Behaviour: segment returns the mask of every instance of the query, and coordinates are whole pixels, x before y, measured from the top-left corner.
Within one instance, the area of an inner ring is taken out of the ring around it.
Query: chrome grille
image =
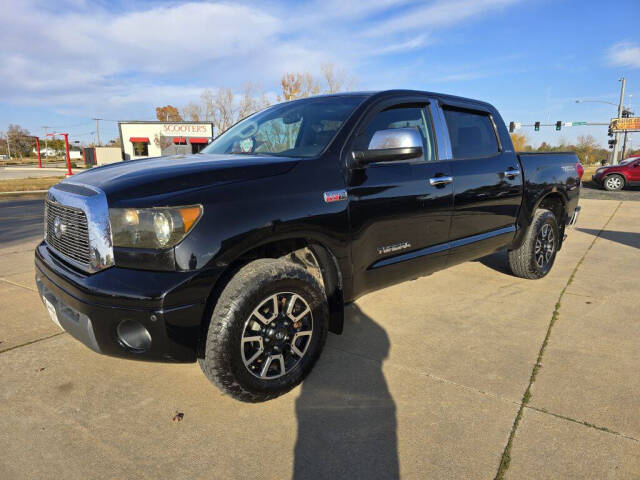
[[[48,245],[56,251],[73,260],[85,266],[89,266],[91,261],[88,224],[84,211],[78,208],[67,206],[47,199],[45,206],[46,238]]]

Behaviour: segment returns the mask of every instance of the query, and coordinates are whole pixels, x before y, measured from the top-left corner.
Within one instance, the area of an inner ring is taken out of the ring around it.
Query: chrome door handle
[[[442,176],[438,177],[434,177],[429,179],[430,186],[434,186],[445,185],[453,182],[453,177],[449,176]]]
[[[520,175],[521,172],[518,170],[511,170],[503,172],[503,175],[508,178],[513,178]]]

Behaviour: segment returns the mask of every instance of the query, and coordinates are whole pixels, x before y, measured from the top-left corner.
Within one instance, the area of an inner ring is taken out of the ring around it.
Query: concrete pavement
[[[637,297],[640,263],[640,208],[636,202],[585,200],[577,230],[571,231],[550,275],[539,281],[520,280],[508,274],[504,254],[498,254],[368,295],[349,307],[343,336],[330,335],[319,363],[304,384],[285,396],[264,404],[246,405],[225,397],[209,384],[196,365],[171,365],[134,362],[99,356],[57,329],[49,319],[34,290],[32,249],[41,233],[34,231],[37,219],[21,224],[20,232],[0,234],[0,452],[0,479],[92,478],[398,478],[640,478],[640,392]],[[0,206],[2,228],[11,215]],[[172,421],[176,412],[185,414],[181,421]]]

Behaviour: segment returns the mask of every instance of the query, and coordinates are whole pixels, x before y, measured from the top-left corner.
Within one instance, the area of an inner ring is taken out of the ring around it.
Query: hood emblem
[[[61,238],[66,231],[67,227],[59,216],[58,216],[54,218],[53,226],[54,234],[57,239],[61,239]]]
[[[324,192],[323,197],[324,195],[324,201],[327,203],[331,203],[339,201],[343,201],[347,200],[347,194],[346,190],[335,190],[337,191],[332,191]]]

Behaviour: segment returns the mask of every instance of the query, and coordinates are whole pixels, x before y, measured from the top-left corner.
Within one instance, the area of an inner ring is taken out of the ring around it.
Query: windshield
[[[364,96],[338,96],[334,97],[317,97],[273,106],[251,116],[240,122],[215,139],[202,153],[233,154],[266,154],[278,156],[305,157],[313,157],[322,152],[351,113],[365,98]]]
[[[640,160],[640,158],[636,157],[633,157],[626,159],[619,162],[619,165],[625,165],[634,161],[639,160]]]

